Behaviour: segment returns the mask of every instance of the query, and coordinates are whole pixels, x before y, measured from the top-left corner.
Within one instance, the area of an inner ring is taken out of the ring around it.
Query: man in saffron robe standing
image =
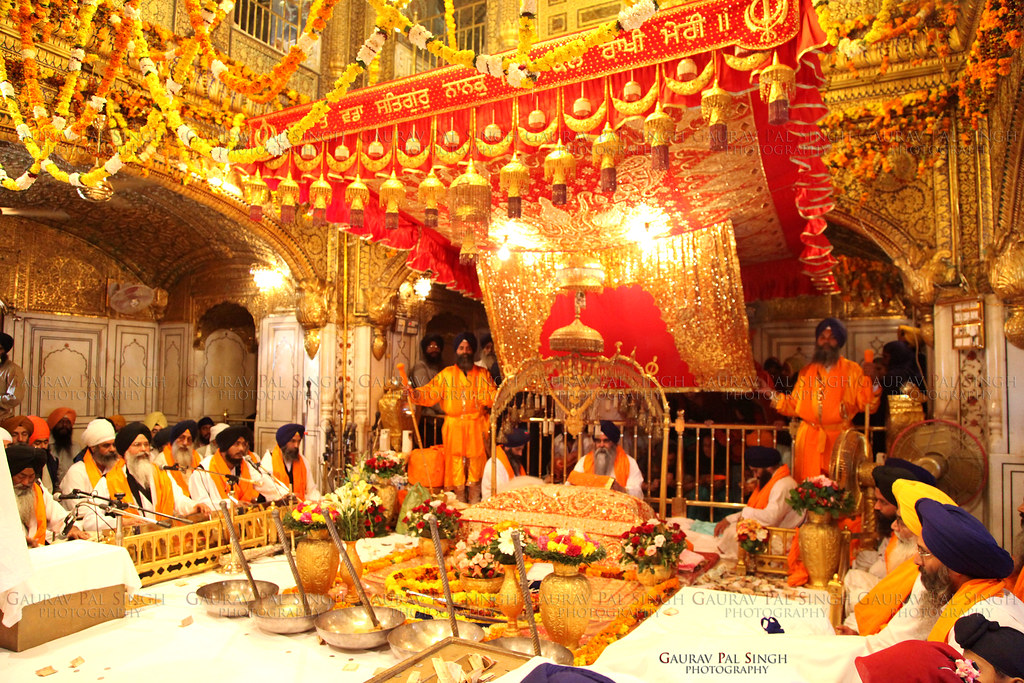
[[[882,387],[873,384],[874,363],[862,366],[841,356],[839,349],[846,343],[847,333],[841,322],[834,318],[826,318],[817,325],[815,351],[811,362],[801,369],[791,394],[771,394],[771,406],[784,416],[797,417],[801,420],[794,447],[794,478],[799,482],[828,472],[833,445],[840,434],[851,426],[854,416],[867,410],[873,413],[878,407]]]

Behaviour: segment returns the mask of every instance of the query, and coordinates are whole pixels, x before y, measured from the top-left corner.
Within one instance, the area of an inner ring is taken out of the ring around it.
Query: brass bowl
[[[300,633],[314,629],[314,620],[321,615],[330,611],[334,606],[334,600],[329,596],[321,594],[307,594],[311,614],[306,614],[300,596],[296,594],[283,594],[253,602],[250,607],[250,614],[260,629],[272,633],[283,634]]]
[[[546,640],[540,639],[541,655],[559,665],[572,666],[574,661],[573,653],[563,645]],[[532,639],[527,637],[502,637],[488,643],[502,649],[534,656]]]
[[[253,596],[252,590],[247,580],[225,580],[204,585],[197,589],[196,594],[199,600],[204,606],[209,614],[216,616],[231,617],[247,616],[249,612],[249,604],[258,598],[263,599],[270,598],[278,594],[279,588],[276,584],[265,581],[254,581],[260,596]]]
[[[453,635],[448,619],[435,619],[408,623],[395,629],[389,634],[387,639],[393,654],[400,660],[420,653],[435,644]],[[478,642],[483,641],[484,631],[479,625],[458,619],[459,637],[463,639]]]
[[[395,629],[403,624],[406,618],[405,614],[396,609],[384,607],[374,607],[374,612],[380,625],[380,629],[372,631],[372,624],[366,611],[361,605],[331,611],[317,617],[314,623],[317,633],[329,645],[340,648],[354,650],[362,650],[378,647],[387,642],[388,635]]]

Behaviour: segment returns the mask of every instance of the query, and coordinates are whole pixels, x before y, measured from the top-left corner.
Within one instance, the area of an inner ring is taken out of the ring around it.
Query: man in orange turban
[[[76,451],[72,441],[73,431],[77,416],[76,412],[68,407],[59,407],[51,412],[47,419],[47,425],[50,430],[50,449],[58,464],[58,468],[55,482],[61,481],[73,463]]]

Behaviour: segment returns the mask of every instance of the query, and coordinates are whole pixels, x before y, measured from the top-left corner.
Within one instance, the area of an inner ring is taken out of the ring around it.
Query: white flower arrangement
[[[25,59],[34,59],[37,53],[34,48],[22,48],[22,54]]]
[[[219,6],[220,10],[225,14],[229,14],[233,9],[235,5],[234,0],[224,0]]]
[[[165,81],[165,89],[173,96],[178,94],[181,90],[183,86],[180,84],[174,81],[171,77],[167,77]]]
[[[104,164],[104,170],[110,175],[116,175],[124,166],[119,153],[116,153],[108,159]]]
[[[299,38],[296,44],[299,49],[305,54],[309,54],[319,40],[319,35],[304,33]]]
[[[33,107],[33,116],[36,118],[48,118],[48,112],[44,106],[37,105]]]
[[[90,99],[89,106],[99,113],[103,111],[105,107],[107,102],[105,98],[99,96],[93,95]]]
[[[213,160],[218,163],[228,163],[229,150],[222,146],[218,146],[211,149],[210,155]]]
[[[34,183],[37,176],[26,171],[14,181],[19,190],[27,190]]]
[[[69,174],[69,184],[75,187],[85,187],[83,183],[81,182],[80,177],[81,174],[79,172],[76,172]]]
[[[109,19],[110,23],[116,26],[120,26],[122,20],[120,16],[116,14],[112,14]]]
[[[222,61],[216,59],[211,62],[210,68],[212,73],[215,78],[220,79],[222,74],[228,71],[228,69]]]
[[[149,57],[145,57],[139,60],[139,66],[142,73],[144,77],[156,72],[156,68],[154,62]]]
[[[433,34],[419,23],[410,29],[408,35],[409,40],[419,49],[425,50],[427,42],[434,38]]]
[[[208,10],[203,10],[201,13],[204,21],[208,26],[213,24],[216,19],[216,13]]]
[[[140,13],[138,9],[127,4],[122,7],[125,13],[133,22],[137,22],[140,17]]]
[[[475,68],[481,73],[498,78],[503,78],[504,74],[502,68],[502,57],[495,55],[489,55],[481,54],[476,56],[474,63]]]
[[[11,98],[15,97],[15,91],[13,85],[9,81],[5,80],[0,82],[0,92],[4,97]]]
[[[177,128],[176,133],[178,138],[184,145],[189,146],[192,139],[196,137],[196,133],[188,125],[183,123]]]
[[[657,4],[652,0],[642,0],[632,6],[621,10],[618,15],[618,24],[625,30],[630,31],[640,28],[657,10]]]
[[[66,119],[60,116],[54,115],[51,120],[51,123],[55,130],[59,131],[58,132],[63,130],[66,124]]]
[[[71,128],[66,128],[68,129],[63,130],[63,136],[66,140],[70,142],[75,140],[79,138],[80,136],[74,132]]]
[[[287,136],[287,132],[283,132],[268,139],[265,145],[268,152],[275,156],[279,156],[289,149],[290,149],[292,145]]]
[[[16,131],[20,141],[32,138],[31,130],[27,124],[23,123],[16,126]]]

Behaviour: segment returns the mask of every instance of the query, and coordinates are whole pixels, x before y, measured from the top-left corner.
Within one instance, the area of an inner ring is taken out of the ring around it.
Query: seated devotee
[[[803,521],[803,514],[795,511],[788,504],[789,492],[797,487],[797,482],[792,477],[788,466],[782,463],[780,452],[776,449],[763,446],[747,446],[746,451],[746,464],[750,468],[757,487],[748,500],[746,506],[739,512],[731,514],[718,523],[715,528],[715,535],[720,536],[719,545],[723,556],[735,556],[737,551],[736,524],[740,519],[753,519],[766,526],[786,528],[795,528]]]
[[[488,459],[483,471],[482,480],[482,499],[488,499],[494,492],[504,490],[510,480],[527,474],[523,458],[523,452],[526,445],[529,441],[529,431],[518,427],[506,436],[504,445],[497,446],[496,458],[492,457]],[[492,472],[495,467],[495,460],[497,460],[497,484],[496,491],[492,489]]]
[[[254,467],[255,457],[250,455],[254,439],[251,431],[242,426],[230,426],[216,436],[217,451],[201,463],[200,467],[193,471],[189,480],[190,497],[198,504],[204,504],[214,510],[223,498],[240,505],[279,500],[284,495],[279,485],[275,484],[269,475],[262,474]]]
[[[147,415],[143,420],[143,422],[148,429],[149,428],[154,439],[158,432],[168,426],[168,420],[161,411],[153,411]]]
[[[954,626],[954,633],[956,641],[963,650],[964,657],[974,662],[981,675],[977,678],[978,683],[1024,683],[1024,633],[1017,629],[1003,626],[996,622],[988,620],[982,614],[970,614],[957,620]]]
[[[214,424],[213,419],[207,416],[203,416],[197,423],[197,432],[193,446],[199,454],[201,459],[213,454],[210,448],[212,444],[212,439],[211,430]]]
[[[50,430],[46,422],[37,416],[28,416],[33,424],[33,429],[27,444],[44,452],[46,462],[39,481],[48,492],[53,492],[55,483],[60,481],[57,478],[58,462],[49,449]]]
[[[21,415],[8,418],[3,421],[0,425],[8,431],[13,438],[13,443],[20,444],[28,444],[29,440],[34,428],[34,426],[28,416]]]
[[[934,572],[918,572],[909,588],[901,570],[888,576],[859,601],[855,610],[865,652],[877,652],[904,640],[925,639],[932,630],[951,594],[945,582],[940,581]],[[952,499],[941,490],[918,481],[899,479],[893,483],[893,492],[898,504],[897,526],[906,526],[906,533],[913,534],[917,542],[921,533],[921,523],[915,507],[919,501],[927,499],[941,503],[952,503]],[[844,626],[836,630],[839,634],[854,634],[853,630]],[[916,555],[909,561],[919,568],[921,561]]]
[[[119,466],[123,466],[114,444],[115,434],[113,426],[110,421],[104,418],[97,418],[90,422],[83,434],[85,449],[82,459],[74,463],[60,483],[61,492],[67,495],[76,490],[87,493],[92,491],[102,477],[116,470]],[[127,482],[123,480],[123,487],[118,487],[117,492],[127,492]],[[123,473],[119,479],[124,480]]]
[[[588,453],[576,465],[566,484],[602,487],[626,493],[638,498],[642,497],[643,476],[635,459],[630,456],[618,445],[621,434],[619,428],[611,421],[601,420],[599,430],[594,433],[594,450]]]
[[[900,681],[919,683],[965,683],[965,679],[960,677],[957,672],[958,666],[956,661],[962,658],[959,652],[946,644],[917,640],[907,640],[872,654],[855,658],[855,666],[861,683],[893,683]]]
[[[59,407],[51,412],[46,421],[50,431],[50,451],[57,461],[58,465],[55,483],[61,481],[66,473],[73,463],[75,451],[72,442],[73,430],[77,415],[73,409],[66,407]]]
[[[887,621],[879,623],[874,619],[865,619],[873,622],[865,631],[857,622],[854,606],[888,575],[885,591],[908,595],[918,574],[915,560],[916,554],[916,535],[909,531],[901,521],[897,524],[898,508],[892,486],[898,480],[912,480],[934,485],[934,477],[923,468],[901,460],[889,459],[886,464],[875,467],[872,471],[875,488],[874,510],[877,528],[885,543],[883,552],[872,550],[862,550],[857,556],[852,567],[845,576],[843,582],[846,593],[846,604],[850,611],[846,621],[847,626],[862,635],[869,635],[881,629]],[[863,610],[871,611],[864,605]],[[884,535],[888,531],[888,540]]]
[[[944,587],[951,596],[928,636],[928,640],[946,643],[958,649],[953,628],[956,619],[972,614],[980,614],[1000,625],[1024,631],[1024,603],[1005,588],[1004,580],[1013,571],[1013,559],[998,544],[982,523],[962,508],[926,498],[918,501],[915,507],[921,522],[918,556],[922,580],[931,580]]]
[[[172,477],[158,465],[150,460],[149,430],[142,422],[134,422],[126,425],[115,437],[115,450],[125,461],[125,476],[131,496],[127,503],[137,505],[132,520],[139,518],[161,521],[162,517],[145,512],[150,511],[182,517],[198,512],[208,514],[213,511],[207,506],[194,503]],[[102,515],[96,506],[88,506],[82,520],[84,528],[91,530],[101,530],[114,528],[116,521],[112,516]],[[105,476],[97,485],[94,492],[98,497],[111,498],[108,481]]]
[[[65,526],[69,518],[68,512],[54,500],[52,495],[40,485],[39,479],[44,467],[45,455],[42,451],[24,444],[15,444],[6,449],[6,453],[19,512],[29,548],[45,545],[47,531],[52,531],[54,535],[65,535],[69,539],[89,539],[88,535],[75,526],[70,526],[65,532]]]
[[[296,423],[290,423],[279,428],[276,433],[276,446],[265,454],[262,463],[263,473],[270,473],[274,484],[281,490],[279,497],[292,493],[300,500],[317,500],[320,494],[312,478],[311,471],[306,459],[301,453],[300,448],[305,432],[304,426]]]
[[[551,454],[551,469],[544,478],[546,483],[561,483],[566,480],[581,456],[579,443],[582,439],[582,453],[587,453],[592,451],[594,447],[592,437],[585,432],[575,438],[566,432],[557,435],[552,439]]]
[[[126,426],[127,422],[126,418],[122,415],[118,414],[114,414],[108,418],[111,422],[115,428],[115,432],[118,432]]]
[[[170,473],[179,486],[184,490],[188,490],[188,479],[192,471],[203,461],[193,447],[194,439],[199,431],[195,421],[187,420],[176,423],[166,434],[169,440],[160,450],[160,456],[154,460],[162,466],[175,467]]]

